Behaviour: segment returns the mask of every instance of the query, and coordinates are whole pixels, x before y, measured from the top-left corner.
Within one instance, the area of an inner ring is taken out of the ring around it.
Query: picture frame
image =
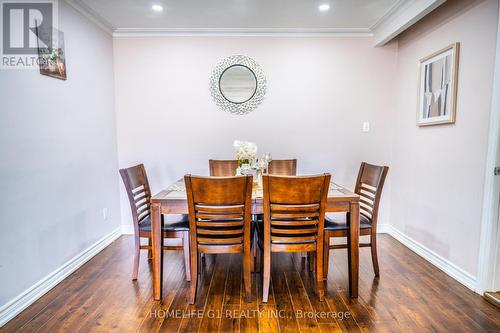
[[[456,42],[424,58],[419,61],[417,122],[417,126],[425,126],[455,123],[456,117],[456,108],[458,79],[459,59],[460,43]]]
[[[65,55],[64,33],[52,27],[47,31],[40,31],[37,27],[38,45],[37,47],[38,51],[38,62],[40,74],[63,80],[67,80],[67,73]],[[40,39],[48,41],[49,45],[40,45]]]

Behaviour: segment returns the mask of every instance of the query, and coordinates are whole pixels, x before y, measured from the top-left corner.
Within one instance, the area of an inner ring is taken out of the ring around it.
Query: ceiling
[[[102,19],[114,31],[138,30],[189,31],[276,31],[361,32],[370,32],[375,24],[393,9],[411,0],[73,0]],[[163,12],[154,12],[151,7],[156,4],[163,6]],[[330,9],[326,11],[320,11],[319,6],[323,4],[330,4]]]

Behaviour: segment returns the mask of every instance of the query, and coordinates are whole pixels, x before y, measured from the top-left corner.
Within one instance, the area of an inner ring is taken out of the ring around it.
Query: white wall
[[[2,198],[0,205],[0,307],[59,267],[120,225],[117,152],[114,108],[112,38],[63,2],[59,1],[59,27],[65,34],[66,57],[69,80],[63,81],[40,75],[37,70],[0,70],[0,175]],[[109,208],[109,219],[103,222],[102,211],[103,207]]]
[[[364,160],[374,163],[389,164],[390,158],[391,108],[395,106],[396,44],[374,49],[372,38],[209,37],[158,37],[154,38],[114,38],[115,83],[119,160],[120,167],[127,167],[141,162],[145,164],[153,192],[157,192],[187,173],[208,174],[208,158],[234,158],[234,151],[232,145],[234,139],[250,140],[258,144],[260,153],[270,151],[274,158],[298,158],[299,173],[331,172],[335,181],[353,187],[360,162]],[[235,54],[243,54],[252,57],[262,66],[268,81],[268,91],[263,103],[256,111],[244,116],[234,116],[218,109],[209,94],[209,77],[213,69],[222,58]],[[381,223],[388,223],[390,186],[387,186],[381,208]],[[122,219],[129,226],[131,219],[127,200],[121,185]],[[362,121],[371,121],[370,133],[361,133]]]
[[[395,121],[393,143],[391,209],[391,223],[395,228],[471,275],[476,276],[477,268],[483,188],[488,134],[498,12],[498,0],[475,1],[471,0],[449,1],[399,37],[398,52],[398,106],[394,117]],[[454,42],[461,42],[458,83],[457,117],[455,125],[433,126],[420,128],[415,125],[417,102],[417,66],[418,60]]]

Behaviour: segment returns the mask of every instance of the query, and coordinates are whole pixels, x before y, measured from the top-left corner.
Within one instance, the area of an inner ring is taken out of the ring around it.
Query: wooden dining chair
[[[267,171],[268,174],[277,175],[295,176],[297,167],[297,159],[285,159],[283,160],[273,160],[269,163]],[[254,246],[253,246],[254,264],[257,260],[257,245],[258,243],[257,236],[262,233],[262,229],[263,221],[263,214],[255,214],[253,218],[255,226],[256,231],[254,234]]]
[[[248,301],[251,297],[251,221],[252,187],[253,177],[249,175],[245,176],[221,177],[205,177],[185,175],[185,181],[189,212],[191,274],[191,281],[189,299],[190,304],[195,303],[198,276],[197,272],[200,253],[212,254],[233,253],[243,253],[243,273],[245,292]]]
[[[385,166],[375,166],[362,161],[359,171],[355,187],[355,193],[360,196],[360,236],[370,235],[370,243],[360,243],[359,247],[371,247],[372,260],[375,276],[379,277],[379,269],[377,253],[377,231],[378,210],[383,187],[389,167]],[[349,233],[349,229],[350,213],[347,213],[346,222],[342,222],[336,221],[333,217],[328,214],[325,221],[324,263],[324,277],[326,278],[328,272],[329,258],[329,249],[343,249],[348,247],[348,244],[338,244],[330,245],[330,237],[348,237]]]
[[[132,279],[137,280],[140,255],[140,250],[148,249],[148,258],[151,258],[152,251],[151,236],[152,238],[151,215],[151,192],[146,172],[143,163],[132,167],[119,170],[121,176],[127,193],[132,214],[134,229],[135,246],[134,259],[134,263]],[[162,215],[162,220],[163,238],[178,238],[182,239],[182,246],[163,246],[163,249],[172,250],[183,250],[184,254],[186,277],[187,282],[191,280],[189,254],[189,224],[187,215]],[[148,238],[148,245],[141,245],[141,238]]]
[[[210,176],[225,177],[235,176],[236,172],[236,170],[238,167],[238,161],[236,160],[216,160],[210,159],[209,164]]]
[[[317,292],[320,300],[324,300],[323,277],[323,234],[324,222],[328,191],[331,176],[327,174],[313,176],[283,176],[263,175],[263,194],[264,226],[263,235],[260,239],[263,243],[263,302],[268,302],[271,268],[271,252],[310,252],[315,253],[317,258],[315,271],[316,275]]]
[[[286,159],[284,160],[273,160],[269,163],[268,170],[268,174],[277,175],[281,175],[294,176],[296,175],[297,163],[297,159]]]

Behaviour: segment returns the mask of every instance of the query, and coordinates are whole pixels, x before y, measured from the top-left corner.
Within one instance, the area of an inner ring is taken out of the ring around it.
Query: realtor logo
[[[2,49],[1,53],[2,59],[1,64],[1,68],[37,68],[38,54],[38,47],[43,48],[52,47],[52,42],[53,30],[56,26],[57,16],[57,0],[31,1],[9,0],[11,1],[1,1],[1,45]]]

